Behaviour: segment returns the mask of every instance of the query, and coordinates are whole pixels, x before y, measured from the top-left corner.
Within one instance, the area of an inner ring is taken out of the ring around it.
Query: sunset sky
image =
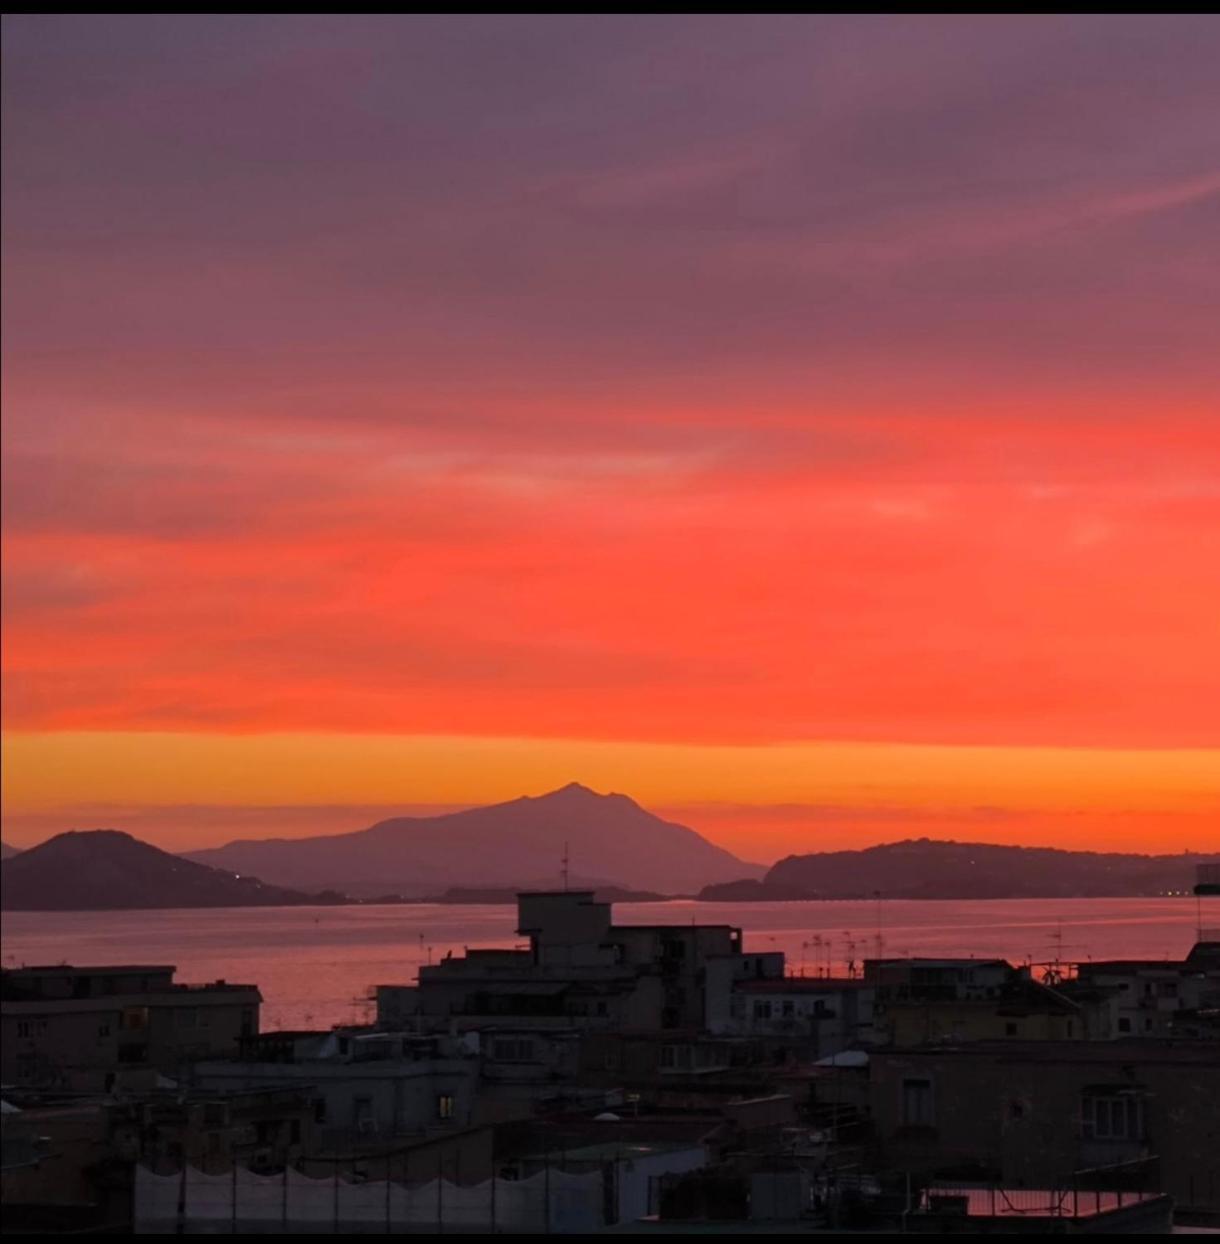
[[[1220,847],[1220,25],[1212,17],[18,17],[4,21],[4,840],[26,846],[62,829],[118,826],[171,849],[252,836],[357,829],[388,813],[461,807],[579,782],[627,793],[751,859],[919,836],[1146,851]]]

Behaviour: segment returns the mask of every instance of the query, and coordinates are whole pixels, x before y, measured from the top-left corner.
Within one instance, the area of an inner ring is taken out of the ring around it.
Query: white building
[[[809,1057],[816,1059],[872,1040],[874,992],[872,986],[859,979],[791,977],[737,981],[732,992],[730,1032],[745,1036],[782,1039],[795,1046],[802,1046]]]

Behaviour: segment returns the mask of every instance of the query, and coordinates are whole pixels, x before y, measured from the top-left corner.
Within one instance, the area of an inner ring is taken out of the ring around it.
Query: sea
[[[514,905],[413,904],[310,907],[50,913],[5,912],[1,954],[5,966],[59,964],[175,964],[180,982],[254,983],[262,990],[262,1029],[306,1029],[369,1021],[375,985],[412,983],[421,965],[474,948],[519,946]],[[622,924],[723,923],[743,928],[746,951],[785,951],[790,972],[808,975],[858,973],[865,958],[879,955],[999,958],[1036,964],[1104,958],[1181,958],[1191,949],[1199,923],[1216,924],[1191,896],[1128,899],[904,900],[714,903],[687,900],[615,904],[615,921]]]

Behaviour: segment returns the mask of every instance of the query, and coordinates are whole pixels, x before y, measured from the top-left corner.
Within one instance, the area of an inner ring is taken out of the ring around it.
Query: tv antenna
[[[1057,921],[1056,931],[1051,935],[1051,948],[1054,952],[1054,956],[1050,963],[1041,965],[1044,969],[1041,976],[1041,983],[1052,987],[1060,984],[1069,978],[1071,964],[1063,958],[1065,949],[1084,949],[1081,944],[1065,943],[1063,939],[1063,924],[1061,916]]]
[[[856,974],[856,964],[855,960],[856,950],[856,942],[852,935],[850,930],[844,930],[844,940],[848,957],[847,967],[848,971],[848,978],[853,979]]]

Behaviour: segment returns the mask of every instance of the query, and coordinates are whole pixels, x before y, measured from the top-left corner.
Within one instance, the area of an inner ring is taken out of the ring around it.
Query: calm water
[[[466,948],[516,944],[514,907],[507,906],[389,906],[86,913],[5,913],[3,920],[3,960],[6,967],[23,963],[175,963],[182,981],[226,980],[260,985],[264,998],[264,1028],[312,1027],[359,1020],[368,1016],[367,992],[373,984],[411,982],[420,964]],[[880,906],[880,930],[885,954],[969,955],[1045,962],[1061,954],[1066,959],[1182,956],[1193,943],[1197,912],[1193,898],[942,901],[884,901]],[[729,923],[744,928],[746,949],[785,951],[793,970],[844,966],[877,953],[878,905],[871,901],[723,904],[676,901],[650,904],[616,904],[616,920],[622,923]]]

